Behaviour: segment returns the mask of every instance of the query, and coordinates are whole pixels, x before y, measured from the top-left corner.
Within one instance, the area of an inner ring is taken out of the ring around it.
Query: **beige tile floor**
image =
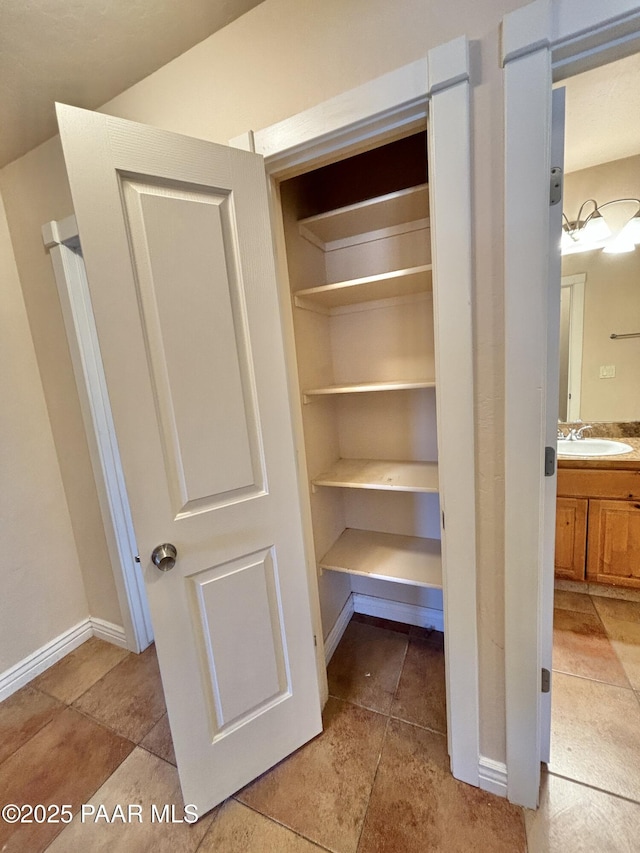
[[[154,648],[137,657],[93,638],[0,705],[0,802],[71,803],[75,814],[83,803],[112,815],[117,805],[139,804],[146,819],[141,823],[79,821],[63,824],[0,825],[0,852],[5,853],[120,851],[124,853],[375,853],[503,853],[592,853],[636,853],[640,848],[640,604],[562,591],[556,597],[552,762],[544,775],[540,810],[526,811],[453,779],[447,767],[443,635],[363,617],[353,617],[328,669],[331,696],[324,712],[325,732],[196,823],[150,823],[151,805],[173,804],[178,818],[183,807]]]

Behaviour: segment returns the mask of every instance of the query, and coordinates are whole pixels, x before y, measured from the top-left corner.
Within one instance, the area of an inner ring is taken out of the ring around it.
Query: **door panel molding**
[[[210,699],[211,711],[211,738],[212,742],[247,724],[258,714],[290,696],[292,691],[290,665],[282,616],[282,605],[275,549],[271,547],[207,569],[189,577],[193,594],[194,607],[193,622],[200,639],[200,650],[206,676],[205,687]],[[234,649],[233,665],[229,666],[225,653],[231,645]],[[256,660],[260,660],[259,671],[248,678]]]
[[[229,194],[157,182],[149,183],[136,176],[120,177],[136,273],[136,284],[150,369],[154,383],[155,411],[163,439],[164,453],[170,476],[168,486],[175,516],[180,518],[266,494],[265,466],[242,287],[233,200]],[[212,424],[216,425],[217,444],[203,461],[198,455]],[[195,370],[207,391],[192,399],[195,390],[187,380]],[[201,308],[199,316],[186,327],[188,306],[196,299]],[[197,248],[208,240],[206,252]],[[195,270],[193,257],[200,256]]]

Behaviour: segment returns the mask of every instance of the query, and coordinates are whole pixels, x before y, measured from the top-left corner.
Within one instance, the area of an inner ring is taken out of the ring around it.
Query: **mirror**
[[[563,421],[598,421],[615,422],[640,421],[640,252],[638,248],[633,252],[617,255],[594,251],[563,257],[562,268],[560,351],[560,403],[559,418]],[[640,175],[640,157],[632,158]]]
[[[640,421],[640,244],[635,250],[621,254],[608,254],[599,249],[562,256],[560,364],[560,421],[621,422]],[[638,66],[628,67],[630,59],[602,67],[598,78],[592,71],[563,82],[567,87],[567,115],[563,209],[569,220],[574,220],[583,201],[594,198],[600,206],[610,200],[629,197],[640,198],[640,138],[638,118],[630,107],[629,85],[635,90]],[[621,227],[612,221],[611,228]]]

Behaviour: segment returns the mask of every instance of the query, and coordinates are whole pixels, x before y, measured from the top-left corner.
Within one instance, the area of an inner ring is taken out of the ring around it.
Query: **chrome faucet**
[[[584,425],[578,428],[570,428],[567,435],[565,436],[566,440],[572,441],[579,440],[583,440],[584,438],[583,432],[586,430],[591,430],[593,427],[590,425]]]

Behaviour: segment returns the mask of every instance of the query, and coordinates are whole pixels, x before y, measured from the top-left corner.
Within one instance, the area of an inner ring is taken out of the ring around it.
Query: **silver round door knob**
[[[175,566],[177,555],[177,551],[174,545],[170,543],[165,543],[157,546],[153,551],[151,557],[154,564],[159,570],[165,572],[169,571]]]

